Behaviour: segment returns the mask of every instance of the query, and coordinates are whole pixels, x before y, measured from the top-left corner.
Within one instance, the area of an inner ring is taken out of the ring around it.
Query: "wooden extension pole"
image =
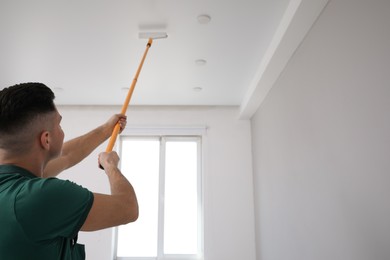
[[[129,104],[139,75],[143,65],[145,59],[149,49],[151,47],[153,40],[154,39],[150,38],[147,44],[146,49],[144,53],[136,73],[129,90],[123,105],[122,107],[121,114],[126,114],[127,108]],[[113,131],[106,149],[106,152],[111,152],[115,144],[117,136],[118,136],[120,129],[119,121],[115,127]]]

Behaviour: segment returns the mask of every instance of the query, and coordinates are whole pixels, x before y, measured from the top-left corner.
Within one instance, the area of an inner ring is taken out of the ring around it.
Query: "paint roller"
[[[127,108],[129,104],[138,79],[138,77],[142,68],[144,62],[149,49],[155,39],[163,39],[168,37],[169,36],[165,33],[161,32],[141,32],[138,36],[139,39],[148,39],[148,42],[142,58],[130,87],[123,105],[121,110],[121,114],[126,114]],[[106,152],[110,152],[113,148],[120,130],[120,129],[119,121],[114,128],[108,144],[106,150]]]

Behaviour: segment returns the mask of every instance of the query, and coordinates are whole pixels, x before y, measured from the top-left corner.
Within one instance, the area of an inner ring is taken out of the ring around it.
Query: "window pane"
[[[139,217],[137,221],[118,228],[118,237],[117,256],[121,257],[130,256],[157,256],[157,235],[158,213],[159,157],[159,147],[160,145],[158,140],[146,140],[124,139],[122,143],[121,166],[122,173],[127,177],[134,187],[137,197],[139,205]]]
[[[176,141],[168,141],[166,145],[165,186],[164,236],[164,254],[197,254],[198,244],[197,232],[198,228],[197,180],[197,142],[193,141],[180,142]]]

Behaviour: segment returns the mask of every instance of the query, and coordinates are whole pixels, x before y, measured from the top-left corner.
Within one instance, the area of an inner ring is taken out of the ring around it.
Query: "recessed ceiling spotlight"
[[[195,59],[195,64],[199,66],[203,66],[207,64],[207,61],[203,59],[197,59],[196,61]]]
[[[193,91],[197,92],[201,92],[202,90],[202,88],[200,87],[195,87],[194,86]]]
[[[65,91],[64,90],[64,89],[60,87],[55,87],[54,89],[53,87],[54,92],[58,92],[57,93]]]
[[[199,15],[197,18],[198,22],[201,24],[207,24],[211,21],[211,17],[209,15],[203,14],[204,15]]]

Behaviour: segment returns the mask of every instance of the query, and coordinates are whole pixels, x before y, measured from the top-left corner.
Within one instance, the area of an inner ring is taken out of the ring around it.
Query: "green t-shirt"
[[[85,253],[84,246],[76,243],[78,232],[85,221],[93,203],[93,194],[88,190],[72,182],[53,178],[39,178],[23,168],[10,165],[0,165],[0,260],[73,260],[85,259]]]

